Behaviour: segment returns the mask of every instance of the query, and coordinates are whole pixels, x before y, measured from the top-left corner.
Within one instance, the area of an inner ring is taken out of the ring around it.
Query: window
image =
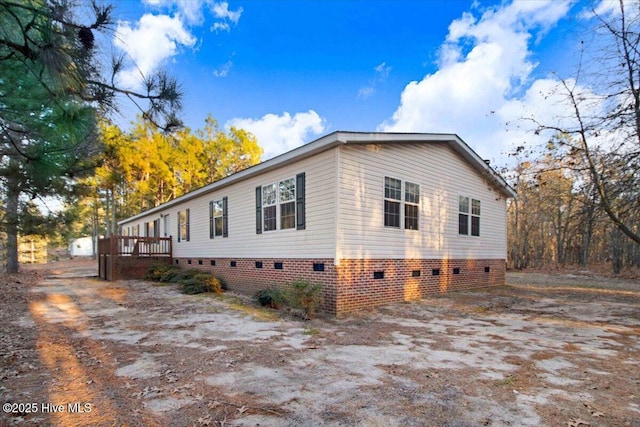
[[[227,199],[225,196],[224,198],[210,202],[209,208],[210,212],[209,227],[210,225],[210,238],[221,237],[228,237],[227,224]]]
[[[147,237],[159,237],[159,219],[156,220],[148,222],[145,223],[145,229],[144,236]]]
[[[405,182],[405,229],[416,230],[418,229],[420,194],[420,188],[418,184],[407,182]]]
[[[277,188],[275,183],[268,185],[262,187],[262,193],[263,219],[263,223],[264,231],[271,231],[276,230],[277,218],[276,219],[277,209]]]
[[[401,212],[403,212],[404,218],[404,228],[411,230],[419,230],[419,221],[420,185],[406,181],[404,183],[404,193],[403,190],[403,184],[402,180],[388,177],[385,177],[384,200],[384,223],[385,227],[401,228],[402,221]]]
[[[164,237],[169,237],[169,230],[170,224],[169,215],[165,215],[163,218],[163,223],[164,221],[163,227],[164,233]]]
[[[189,230],[190,232],[189,221],[189,209],[178,212],[178,242],[185,241],[189,241],[190,239]]]
[[[472,199],[471,212],[471,236],[480,236],[480,201],[478,200]]]
[[[280,216],[280,229],[287,229],[294,228],[296,219],[295,210],[295,178],[291,178],[279,182],[279,188]]]
[[[480,220],[481,204],[480,200],[474,199],[470,199],[469,197],[461,196],[459,198],[459,212],[458,216],[459,230],[460,235],[480,236]]]
[[[469,228],[468,224],[469,220],[469,198],[467,197],[459,196],[459,235],[469,235]]]
[[[388,227],[393,227],[400,228],[400,214],[401,196],[402,192],[401,190],[402,184],[401,180],[385,177],[385,189],[384,212],[384,225]]]
[[[127,227],[122,229],[125,236],[131,236],[131,227]],[[124,247],[129,247],[129,240],[131,239],[126,238],[122,240],[124,241]]]
[[[294,177],[284,179],[274,183],[257,187],[256,190],[256,233],[260,234],[263,232],[290,229],[296,229],[300,230],[305,229],[305,202],[304,198],[305,186],[305,174],[301,173]]]

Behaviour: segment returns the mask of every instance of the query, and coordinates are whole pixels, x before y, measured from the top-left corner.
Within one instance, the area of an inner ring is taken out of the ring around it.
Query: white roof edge
[[[292,150],[190,192],[165,203],[118,222],[119,225],[127,223],[163,210],[172,206],[192,199],[251,177],[276,168],[283,164],[303,159],[342,144],[351,144],[395,142],[446,142],[459,154],[494,184],[508,197],[516,198],[516,193],[497,172],[482,159],[459,137],[455,134],[423,133],[399,133],[363,132],[336,131]]]

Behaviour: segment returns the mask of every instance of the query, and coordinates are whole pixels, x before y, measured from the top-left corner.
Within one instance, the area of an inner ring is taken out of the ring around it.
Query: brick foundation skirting
[[[307,280],[322,285],[322,299],[321,310],[328,314],[339,316],[359,310],[368,309],[387,304],[413,300],[453,291],[468,290],[505,284],[505,260],[492,259],[486,260],[386,259],[359,260],[355,259],[341,259],[337,267],[332,259],[276,259],[270,258],[258,259],[236,258],[174,258],[174,264],[184,268],[195,268],[210,272],[225,283],[230,290],[251,295],[262,289],[284,285],[298,279]]]

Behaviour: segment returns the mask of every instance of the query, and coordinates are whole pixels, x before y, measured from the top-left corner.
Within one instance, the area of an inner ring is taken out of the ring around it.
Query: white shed
[[[90,237],[79,237],[81,238],[72,239],[70,242],[68,247],[70,256],[73,257],[90,257],[95,255],[95,249],[97,249],[97,243],[95,246],[93,243],[93,239]]]

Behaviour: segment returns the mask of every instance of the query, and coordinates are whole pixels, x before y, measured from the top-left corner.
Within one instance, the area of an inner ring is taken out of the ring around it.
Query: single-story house
[[[516,197],[514,190],[456,134],[342,132],[338,131],[120,222],[121,233],[125,235],[172,237],[173,263],[182,267],[205,269],[223,280],[231,290],[247,293],[300,279],[322,284],[322,310],[335,315],[395,302],[417,299],[426,295],[503,284],[505,279],[506,257],[506,199]]]

